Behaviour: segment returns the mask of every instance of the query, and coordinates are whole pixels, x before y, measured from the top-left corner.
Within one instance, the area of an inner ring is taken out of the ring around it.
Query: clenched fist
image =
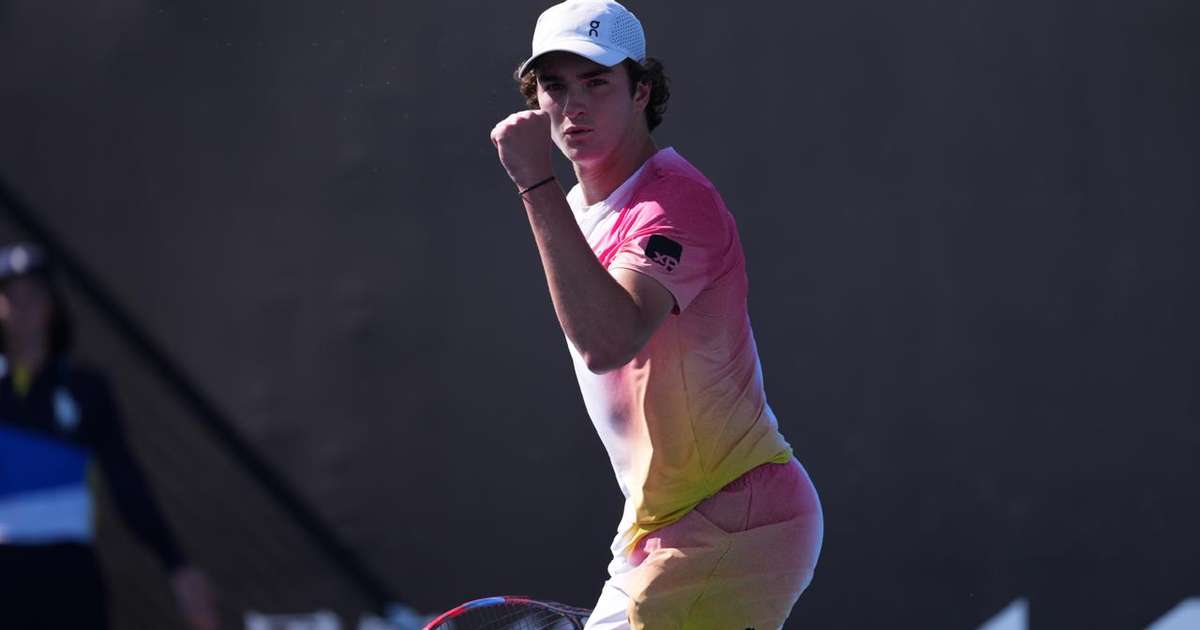
[[[547,112],[539,110],[527,110],[510,115],[495,126],[491,133],[491,140],[497,149],[499,159],[512,180],[520,190],[553,175],[550,151],[552,146],[551,131],[551,119]]]

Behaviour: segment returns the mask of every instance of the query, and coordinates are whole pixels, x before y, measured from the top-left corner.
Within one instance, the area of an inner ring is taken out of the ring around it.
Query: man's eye
[[[607,84],[607,80],[597,78],[596,79],[592,79],[587,83],[591,87],[598,87]]]

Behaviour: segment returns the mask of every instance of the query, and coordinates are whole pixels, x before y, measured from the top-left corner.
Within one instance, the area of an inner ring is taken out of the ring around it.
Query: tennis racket
[[[442,614],[425,626],[424,630],[582,630],[591,611],[552,602],[539,601],[525,597],[497,596],[470,601]]]

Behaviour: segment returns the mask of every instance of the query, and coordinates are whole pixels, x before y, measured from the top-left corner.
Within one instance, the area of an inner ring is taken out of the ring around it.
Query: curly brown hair
[[[657,59],[648,56],[641,64],[626,58],[622,63],[630,79],[631,96],[639,83],[649,83],[651,87],[650,98],[645,110],[648,129],[652,131],[661,124],[670,97],[669,80],[664,71],[663,64]],[[538,109],[537,82],[536,69],[526,73],[518,78],[519,89],[530,109]]]

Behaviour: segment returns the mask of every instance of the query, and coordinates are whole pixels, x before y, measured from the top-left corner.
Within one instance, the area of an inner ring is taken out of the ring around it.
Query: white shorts
[[[615,557],[607,579],[585,630],[743,630],[774,630],[782,626],[796,601],[811,582],[823,540],[823,519],[819,498],[804,468],[794,459],[786,464],[766,464],[755,468],[704,501],[677,522],[644,536],[630,553]]]

